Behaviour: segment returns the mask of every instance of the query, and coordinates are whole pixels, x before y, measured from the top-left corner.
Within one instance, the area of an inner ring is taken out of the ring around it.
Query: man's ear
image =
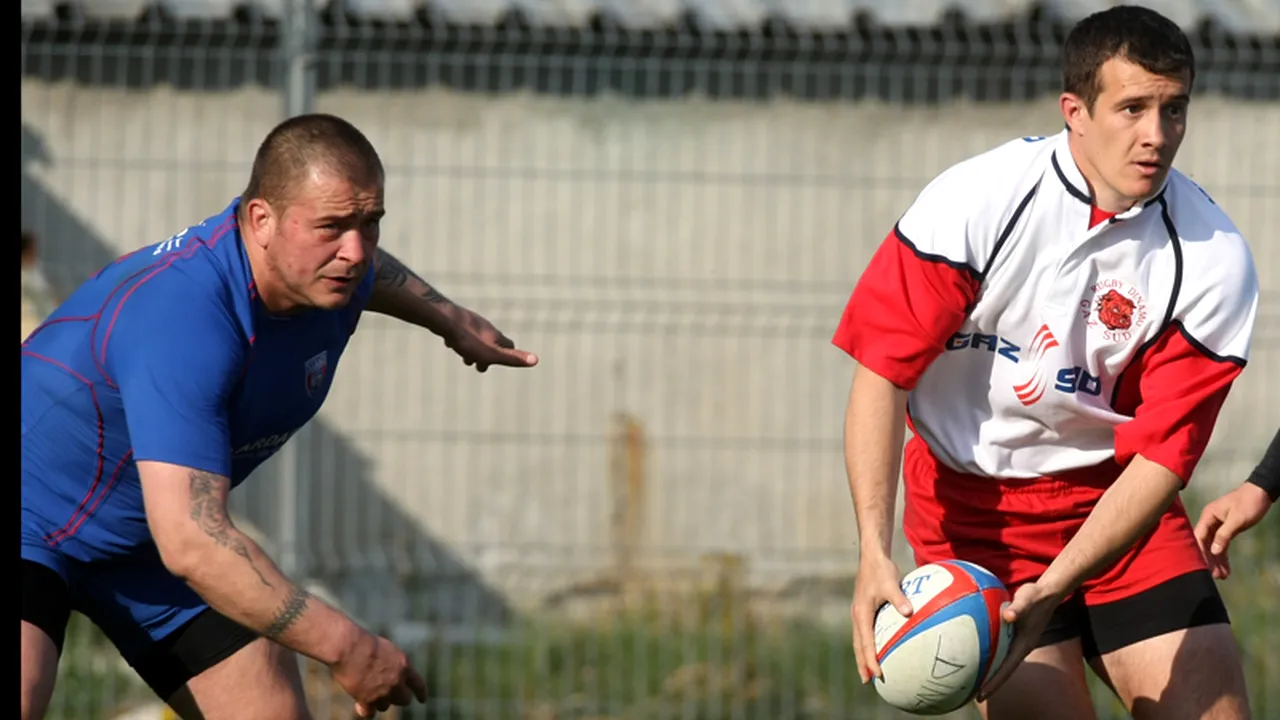
[[[246,236],[259,247],[265,248],[275,233],[278,220],[271,206],[264,200],[260,198],[254,198],[245,203],[242,215],[247,228],[242,228],[242,236]]]
[[[1060,109],[1067,129],[1074,134],[1084,134],[1084,121],[1090,117],[1089,109],[1083,98],[1071,93],[1063,92],[1060,97]]]

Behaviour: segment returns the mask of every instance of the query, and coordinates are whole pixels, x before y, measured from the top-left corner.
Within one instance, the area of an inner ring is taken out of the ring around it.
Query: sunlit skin
[[[1157,75],[1121,57],[1107,60],[1099,69],[1100,91],[1091,112],[1082,97],[1066,92],[1060,98],[1061,111],[1070,130],[1069,143],[1073,157],[1087,183],[1097,208],[1109,212],[1123,212],[1158,192],[1168,174],[1186,131],[1191,77],[1189,71],[1173,78]]]
[[[360,281],[369,270],[379,238],[379,224],[384,212],[382,182],[380,178],[359,183],[323,168],[314,168],[297,185],[292,197],[275,207],[259,197],[248,201],[240,208],[239,221],[258,294],[267,310],[276,314],[290,314],[314,308],[331,310],[343,307],[350,301]]]

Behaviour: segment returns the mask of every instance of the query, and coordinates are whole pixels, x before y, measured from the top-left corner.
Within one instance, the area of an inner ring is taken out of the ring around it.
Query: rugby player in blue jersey
[[[22,718],[41,719],[50,701],[70,611],[79,611],[99,626],[148,685],[183,718],[254,720],[308,718],[295,651],[328,665],[363,717],[425,698],[425,684],[401,650],[290,580],[228,517],[227,494],[319,411],[345,347],[364,311],[382,313],[431,330],[477,371],[494,365],[528,367],[538,363],[484,318],[451,302],[378,246],[384,191],[384,169],[372,144],[350,122],[315,113],[288,119],[270,132],[258,149],[247,188],[222,211],[166,240],[120,258],[83,284],[22,344]]]

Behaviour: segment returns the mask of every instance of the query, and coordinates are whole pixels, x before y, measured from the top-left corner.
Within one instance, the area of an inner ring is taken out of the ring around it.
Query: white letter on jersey
[[[158,244],[153,252],[154,257],[160,255],[166,252],[180,248],[182,240],[189,229],[184,229],[168,239]]]

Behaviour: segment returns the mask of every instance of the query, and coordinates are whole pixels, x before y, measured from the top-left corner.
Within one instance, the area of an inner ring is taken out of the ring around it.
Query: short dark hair
[[[1099,75],[1100,69],[1108,60],[1119,57],[1129,61],[1156,75],[1174,77],[1188,71],[1193,82],[1195,75],[1194,54],[1189,39],[1178,25],[1159,13],[1147,8],[1129,5],[1119,5],[1090,15],[1075,25],[1066,38],[1062,52],[1063,90],[1081,97],[1091,113],[1101,89]]]
[[[306,172],[319,167],[336,172],[356,182],[373,181],[381,182],[384,174],[383,165],[372,143],[351,123],[334,115],[315,113],[296,116],[283,121],[270,131],[257,150],[248,185],[242,195],[242,200],[263,199],[272,204],[289,202],[298,182]]]

